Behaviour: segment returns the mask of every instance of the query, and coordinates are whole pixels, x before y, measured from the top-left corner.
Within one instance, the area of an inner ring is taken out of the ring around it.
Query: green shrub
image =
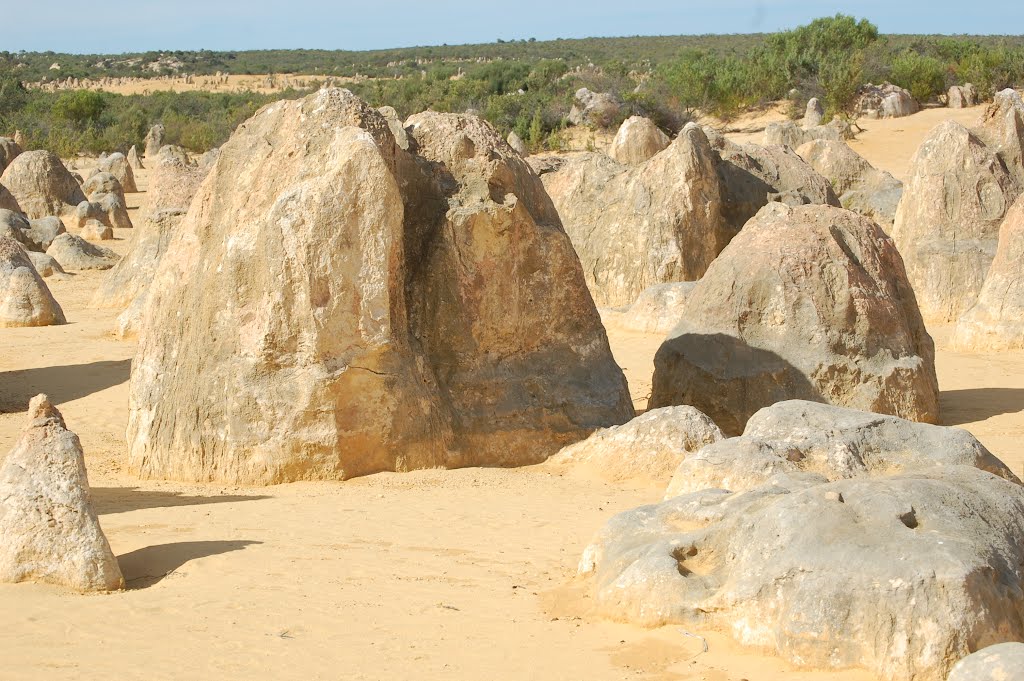
[[[912,50],[907,50],[893,59],[891,67],[890,78],[891,82],[908,90],[918,102],[925,103],[946,90],[946,80],[947,70],[943,63],[933,57],[922,55]]]

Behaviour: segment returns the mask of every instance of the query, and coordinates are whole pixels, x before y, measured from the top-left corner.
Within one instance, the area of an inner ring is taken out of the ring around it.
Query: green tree
[[[891,67],[890,80],[895,84],[908,90],[915,99],[922,103],[926,102],[946,90],[946,69],[940,61],[933,57],[923,55],[913,50],[907,50],[893,59]]]
[[[78,128],[84,128],[91,124],[96,124],[107,107],[106,100],[102,94],[88,90],[77,90],[61,94],[53,105],[53,114],[56,119],[68,122]]]

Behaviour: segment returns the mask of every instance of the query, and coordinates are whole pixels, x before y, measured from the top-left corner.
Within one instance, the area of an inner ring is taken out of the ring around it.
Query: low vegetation
[[[908,89],[921,103],[933,101],[951,85],[974,82],[983,98],[1002,88],[1024,83],[1024,37],[885,36],[867,20],[837,14],[788,31],[763,35],[692,36],[503,42],[484,45],[423,47],[367,52],[322,51],[184,52],[131,54],[115,56],[0,52],[0,133],[21,129],[30,147],[45,147],[63,154],[120,150],[141,143],[149,126],[158,121],[166,125],[168,141],[199,152],[222,143],[239,123],[268,101],[298,95],[300,91],[273,94],[188,92],[125,96],[85,90],[47,92],[30,85],[56,79],[225,73],[242,74],[289,73],[311,76],[313,88],[329,76],[364,77],[347,86],[373,105],[392,105],[402,117],[425,109],[478,112],[505,133],[513,130],[533,148],[558,148],[575,91],[582,87],[616,94],[624,104],[619,119],[635,114],[650,116],[668,132],[675,132],[698,111],[725,119],[768,102],[789,99],[795,115],[812,95],[824,102],[829,117],[849,114],[861,84],[889,81]]]

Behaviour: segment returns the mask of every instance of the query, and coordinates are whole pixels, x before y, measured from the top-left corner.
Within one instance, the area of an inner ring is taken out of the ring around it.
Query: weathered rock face
[[[999,226],[1018,192],[1002,164],[984,144],[964,127],[952,121],[946,121],[935,128],[918,149],[911,161],[910,177],[895,216],[892,233],[902,255],[923,316],[927,322],[953,322],[976,301],[984,278],[995,254]]]
[[[710,416],[726,434],[739,434],[753,412],[786,399],[808,399],[930,422],[938,416],[938,391],[934,365],[934,347],[922,321],[901,260],[893,241],[873,222],[847,210],[823,206],[787,206],[773,202],[752,219],[691,291],[680,321],[656,354],[650,409],[676,404],[692,405]]]
[[[99,221],[90,219],[80,228],[79,236],[89,241],[93,241],[114,240],[114,235],[113,229]]]
[[[0,184],[0,209],[7,210],[14,212],[21,213],[21,209],[16,199],[4,185]]]
[[[802,121],[802,128],[814,128],[821,125],[824,117],[824,109],[820,102],[817,98],[811,98],[808,102],[806,108],[805,115]]]
[[[840,202],[828,180],[819,174],[793,151],[779,146],[738,145],[713,132],[709,137],[712,147],[718,156],[716,166],[722,194],[722,212],[730,240],[762,207],[775,200],[790,205],[821,204],[840,206]]]
[[[101,529],[92,505],[82,448],[78,437],[67,429],[61,414],[42,394],[31,400],[26,426],[16,444],[0,465],[0,582],[34,581],[54,584],[81,591],[108,591],[124,588],[124,582],[119,566]]]
[[[1024,643],[1016,642],[1010,642],[991,645],[969,655],[958,662],[949,674],[948,681],[1024,681]]]
[[[0,327],[26,327],[43,326],[66,323],[64,313],[37,272],[24,248],[16,241],[8,237],[0,237]]]
[[[669,623],[721,628],[743,644],[774,651],[797,666],[822,669],[864,667],[880,677],[897,681],[941,681],[956,661],[972,650],[995,642],[1024,637],[1024,583],[1020,566],[1024,560],[1024,487],[968,466],[941,466],[888,476],[854,478],[830,482],[816,473],[777,474],[766,483],[743,492],[707,489],[617,515],[604,527],[583,555],[579,570],[589,581],[597,611],[611,618],[653,627]]]
[[[67,278],[67,274],[60,265],[53,257],[41,252],[29,251],[27,253],[34,267],[39,275],[45,278],[54,277],[60,279]]]
[[[2,173],[5,169],[16,157],[22,153],[22,147],[13,139],[5,137],[0,137],[0,173]]]
[[[393,107],[387,106],[378,107],[378,110],[384,117],[387,121],[390,129],[397,145],[404,150],[409,150],[409,145],[408,135],[405,130],[404,125],[397,112]]]
[[[608,155],[620,163],[627,165],[638,165],[645,162],[669,146],[671,142],[670,138],[655,125],[650,119],[639,116],[632,116],[624,121],[620,127],[608,151]]]
[[[589,289],[599,307],[612,307],[631,304],[643,290],[655,284],[698,279],[733,235],[722,218],[715,157],[702,130],[689,125],[669,147],[639,167],[625,167],[601,153],[581,154],[567,158],[558,170],[541,176],[579,256]]]
[[[1013,204],[1000,230],[996,255],[986,275],[977,300],[958,320],[952,342],[953,346],[963,350],[988,351],[1024,348],[1024,277],[1021,270],[1024,265],[1024,195]]]
[[[568,121],[574,125],[587,125],[599,128],[609,128],[615,123],[621,111],[621,103],[612,93],[596,93],[586,88],[580,88],[575,94],[575,101],[568,116]]]
[[[856,109],[861,117],[872,119],[905,117],[920,111],[920,105],[907,90],[890,83],[884,83],[880,85],[866,84],[858,90],[859,98]]]
[[[644,290],[633,304],[626,308],[604,309],[600,312],[606,327],[614,326],[627,331],[657,334],[666,334],[674,328],[681,318],[685,304],[696,283],[692,282],[675,282],[655,285]]]
[[[16,241],[29,251],[33,248],[27,235],[30,228],[30,221],[20,213],[4,209],[0,209],[0,237],[5,237]]]
[[[754,489],[779,474],[814,473],[831,481],[908,472],[940,466],[971,466],[1011,481],[1019,482],[1006,466],[989,452],[975,437],[965,430],[911,422],[900,418],[800,400],[791,400],[774,404],[757,412],[748,421],[743,434],[704,448],[680,463],[664,496],[669,498],[706,489],[722,489],[738,492]]]
[[[127,159],[130,166],[134,170],[144,169],[144,166],[139,156],[136,146],[132,145],[127,155]]]
[[[1024,191],[1024,103],[1019,93],[1012,89],[1006,89],[996,94],[993,103],[987,107],[978,124],[972,131],[1002,162],[1010,176],[1015,180],[1018,191]]]
[[[585,440],[566,447],[549,460],[552,466],[580,469],[609,481],[648,480],[666,483],[684,457],[722,439],[722,432],[708,417],[692,407],[675,406],[649,411],[623,425],[599,430]]]
[[[152,126],[145,139],[145,155],[150,158],[156,156],[165,143],[165,127],[161,124],[157,124]]]
[[[29,221],[29,228],[25,233],[31,245],[31,248],[40,252],[45,252],[52,242],[57,236],[66,232],[66,230],[61,220],[53,215]]]
[[[97,172],[85,181],[82,187],[88,198],[87,204],[78,204],[73,220],[80,229],[88,219],[95,219],[112,228],[127,229],[133,228],[127,209],[127,204],[121,183],[113,174],[105,172]]]
[[[529,156],[529,149],[525,143],[515,131],[511,131],[506,140],[510,147],[522,156]]]
[[[868,217],[887,229],[891,227],[903,190],[903,184],[887,172],[876,169],[844,142],[835,140],[815,140],[796,149],[796,153],[816,171],[830,181],[843,207]]]
[[[633,413],[623,376],[613,360],[574,252],[538,179],[488,125],[472,117],[424,113],[409,120],[411,155],[397,149],[386,119],[345,90],[325,89],[304,99],[270,104],[241,126],[224,147],[162,259],[151,287],[132,376],[128,433],[131,470],[144,476],[265,483],[318,478],[345,478],[377,471],[443,466],[513,465],[539,461],[596,428],[627,421]]]
[[[46,253],[57,260],[65,270],[106,270],[114,266],[120,258],[114,251],[101,246],[94,245],[77,235],[64,233],[55,238]]]
[[[134,176],[132,166],[124,154],[116,152],[100,160],[98,167],[98,171],[104,173],[109,173],[117,179],[123,191],[123,192],[136,193],[138,190]]]
[[[51,152],[39,150],[22,153],[15,158],[0,177],[0,181],[12,194],[23,212],[30,218],[40,218],[53,215],[62,216],[73,211],[78,204],[86,199],[79,185],[57,156]]]

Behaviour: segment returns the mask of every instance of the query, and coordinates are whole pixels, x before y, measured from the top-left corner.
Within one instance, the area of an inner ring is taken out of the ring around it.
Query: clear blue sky
[[[644,1],[516,0],[507,3],[490,0],[383,0],[376,2],[313,0],[249,0],[245,3],[211,0],[110,0],[97,4],[66,0],[0,0],[5,27],[2,50],[108,53],[154,50],[232,50],[284,48],[369,49],[407,46],[488,42],[534,37],[539,40],[574,37],[762,32],[794,27],[815,18],[840,12],[870,19],[886,33],[964,33],[991,34],[1024,33],[1024,0],[937,0],[911,3],[905,0],[863,0],[856,2],[789,0],[651,0]]]

